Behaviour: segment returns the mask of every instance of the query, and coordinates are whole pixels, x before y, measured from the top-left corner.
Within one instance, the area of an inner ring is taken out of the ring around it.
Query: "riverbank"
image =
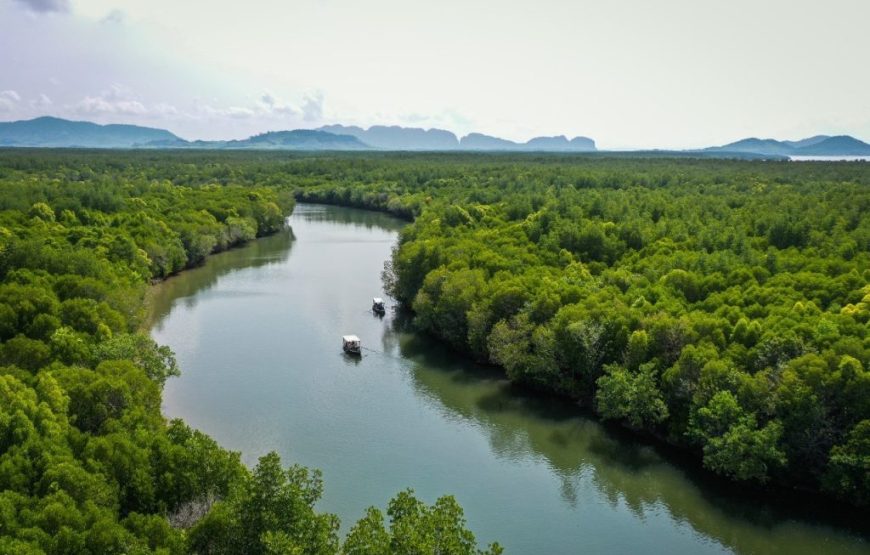
[[[174,350],[185,373],[167,383],[164,410],[169,417],[181,417],[243,455],[246,462],[273,448],[286,460],[322,470],[326,486],[321,507],[352,523],[370,502],[407,486],[429,501],[445,491],[454,494],[465,509],[469,525],[482,540],[498,539],[511,553],[575,553],[580,545],[589,553],[650,550],[678,553],[765,553],[773,546],[791,553],[862,553],[863,545],[847,522],[799,511],[758,498],[736,494],[727,482],[717,481],[652,444],[614,426],[605,426],[573,405],[545,395],[533,395],[509,384],[494,368],[478,366],[444,348],[443,343],[417,333],[392,311],[382,320],[370,312],[370,297],[382,294],[379,271],[393,248],[402,223],[375,212],[300,203],[290,222],[296,238],[288,242],[279,235],[218,256],[208,264],[166,282],[160,305],[162,315],[151,333]],[[361,359],[348,359],[341,353],[340,334],[358,333],[367,349]]]
[[[114,152],[110,158],[80,152],[59,154],[33,151],[12,156],[1,153],[0,190],[4,208],[0,213],[0,316],[0,420],[3,424],[0,481],[5,518],[0,529],[0,552],[187,552],[190,527],[205,515],[211,532],[234,529],[233,514],[219,522],[209,510],[244,494],[258,478],[233,454],[179,420],[167,421],[159,410],[165,381],[179,372],[170,350],[135,332],[150,278],[170,275],[222,246],[260,235],[281,224],[280,206],[284,200],[274,189],[175,185],[154,175],[169,170],[153,157]],[[299,507],[309,507],[308,484],[299,484]],[[187,166],[177,179],[190,178],[197,166]],[[261,514],[269,508],[259,507],[247,514]],[[314,523],[314,512],[299,517]],[[275,527],[275,532],[294,533],[289,528]],[[286,485],[286,474],[272,484]],[[274,457],[268,460],[274,469],[279,464]]]
[[[292,230],[287,224],[285,227],[260,236],[242,243],[238,243],[229,248],[213,252],[200,261],[195,265],[189,266],[178,272],[157,280],[152,280],[144,293],[142,300],[142,315],[138,330],[143,333],[148,333],[153,325],[153,321],[158,315],[153,304],[155,291],[166,284],[189,272],[198,270],[206,266],[215,264],[216,259],[220,260],[221,256],[234,251],[253,247],[260,241],[280,235],[287,234],[291,242],[293,237]],[[290,218],[292,214],[292,208],[286,217]]]
[[[789,500],[808,498],[810,506],[814,506],[823,500],[827,507],[833,506],[846,510],[855,503],[845,502],[842,495],[837,498],[829,493],[821,492],[818,483],[812,484],[804,477],[798,480],[790,479],[788,475],[774,472],[760,474],[758,479],[748,475],[743,477],[737,476],[738,480],[734,482],[735,486],[748,492],[765,491],[769,497],[783,497]],[[669,431],[655,426],[655,422],[642,422],[633,424],[625,419],[623,414],[616,417],[628,431],[680,451],[682,456],[690,456],[699,464],[703,457],[705,465],[709,464],[706,452],[682,438],[678,441],[674,440],[673,430]],[[299,198],[312,199],[329,198],[331,202],[341,198],[354,198],[353,206],[368,205],[379,210],[397,214],[391,207],[402,206],[401,212],[406,213],[409,206],[401,204],[401,200],[384,195],[380,196],[361,193],[359,189],[350,190],[332,189],[327,188],[321,191],[308,191]],[[424,275],[439,264],[437,251],[416,249],[412,256],[416,257],[414,263],[426,269],[418,270],[405,265],[405,273],[416,273],[414,284],[409,286],[410,280],[404,279],[405,293],[398,291],[399,295],[405,297],[406,305],[421,289]],[[566,397],[576,401],[593,401],[594,389],[581,390],[579,396],[576,390],[567,390],[564,383],[557,381],[539,381],[515,372],[512,379],[522,386]],[[460,352],[479,359],[481,352],[471,352],[469,344],[472,340],[470,334],[467,342],[464,332],[455,338],[446,336],[451,332],[451,325],[443,326],[432,323],[422,326],[425,330],[442,340],[448,346]],[[466,218],[468,222],[473,222],[476,217],[462,214],[462,208],[451,207],[446,209],[442,207],[438,213],[442,219],[446,217],[457,218],[452,225],[463,223],[461,218]],[[446,283],[454,272],[447,271],[439,278]],[[762,469],[767,463],[774,467],[775,460],[756,462]],[[403,255],[400,249],[393,257],[393,272],[396,272],[395,266],[396,258]],[[404,278],[393,275],[393,281],[401,286]],[[516,335],[509,324],[503,333]],[[424,225],[431,228],[434,222],[431,216]],[[469,283],[464,286],[472,289],[478,286],[473,283]],[[681,355],[678,349],[671,364]],[[429,314],[426,320],[434,322],[433,315]],[[525,354],[519,353],[509,357],[514,359]],[[466,319],[466,314],[459,314],[457,318]],[[511,376],[511,369],[506,369],[506,375]],[[433,289],[429,288],[426,293],[431,296]],[[601,272],[602,266],[597,266],[595,271]],[[474,223],[470,223],[468,228],[477,227]],[[432,305],[428,304],[427,311],[432,311]],[[486,344],[481,351],[487,353]],[[432,303],[441,302],[436,297]],[[471,308],[471,304],[466,304],[466,309]],[[480,213],[481,208],[477,206],[476,210]],[[472,323],[469,315],[469,328]],[[866,513],[867,507],[860,511]],[[686,433],[684,428],[679,434]],[[412,231],[411,235],[420,235]],[[747,453],[741,456],[751,456]]]

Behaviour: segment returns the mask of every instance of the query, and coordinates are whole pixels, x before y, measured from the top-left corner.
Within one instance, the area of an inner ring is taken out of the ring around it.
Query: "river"
[[[383,507],[396,492],[411,486],[428,503],[445,493],[456,495],[481,546],[496,539],[513,554],[718,553],[849,554],[868,553],[870,546],[859,533],[823,520],[745,498],[638,439],[606,427],[569,404],[516,391],[494,370],[477,366],[449,352],[432,340],[410,332],[390,306],[382,319],[370,312],[371,297],[384,296],[379,276],[403,223],[384,214],[340,207],[299,204],[290,220],[291,230],[210,258],[207,263],[155,286],[150,296],[152,336],[175,351],[183,374],[166,383],[163,409],[168,417],[180,417],[230,449],[240,451],[248,465],[269,451],[277,451],[285,461],[322,469],[326,489],[318,508],[340,515],[343,533],[372,505]],[[343,334],[358,334],[365,349],[361,359],[351,359],[340,351]]]

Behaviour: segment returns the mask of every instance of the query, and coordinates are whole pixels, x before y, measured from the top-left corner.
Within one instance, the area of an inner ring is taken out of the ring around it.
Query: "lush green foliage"
[[[457,555],[473,553],[497,555],[503,552],[499,544],[491,544],[486,551],[477,551],[473,534],[465,528],[463,512],[453,497],[447,496],[439,498],[434,505],[429,506],[415,498],[411,490],[399,494],[390,501],[387,511],[390,522],[386,528],[381,512],[375,508],[369,508],[365,517],[353,527],[344,545],[344,552],[349,555],[412,555],[422,553]]]
[[[393,554],[498,555],[502,549],[495,543],[485,551],[477,550],[474,536],[465,526],[463,511],[451,496],[442,497],[431,507],[416,498],[411,490],[400,493],[390,501],[387,512],[390,518],[389,530],[385,527],[381,512],[373,507],[368,509],[364,518],[357,522],[340,549],[337,532],[340,523],[334,515],[315,513],[314,505],[321,495],[322,487],[319,474],[297,466],[282,470],[277,455],[271,454],[262,458],[251,476],[242,481],[227,499],[218,503],[190,532],[190,545],[194,552],[248,555],[309,553],[313,554],[386,555]]]
[[[185,156],[148,153],[86,153],[21,151],[0,153],[0,553],[340,553],[336,517],[313,510],[321,491],[319,476],[299,467],[283,470],[276,455],[264,457],[253,473],[241,464],[239,455],[222,449],[213,440],[178,421],[166,422],[160,412],[162,385],[179,370],[171,352],[140,332],[146,284],[198,263],[209,254],[281,229],[294,203],[285,175],[277,172],[278,158]],[[358,526],[414,553],[474,553],[474,538],[464,527],[461,510],[447,497],[430,510],[404,492],[393,503],[414,505],[421,512],[412,519],[393,518],[412,527],[378,531],[370,515]],[[381,553],[382,544],[367,547],[362,531],[348,541],[353,553]]]
[[[605,417],[695,451],[708,469],[740,481],[773,482],[823,490],[855,504],[868,504],[870,402],[870,168],[865,164],[813,164],[589,157],[407,156],[321,166],[323,184],[301,190],[299,198],[373,207],[416,219],[404,232],[384,277],[394,295],[413,309],[418,326],[460,350],[503,367],[511,380],[584,401]]]
[[[0,161],[0,552],[23,553],[300,553],[471,553],[476,549],[457,504],[446,497],[429,506],[401,492],[385,512],[371,509],[340,545],[334,517],[313,510],[322,488],[318,474],[296,467],[284,470],[275,456],[265,457],[253,472],[207,437],[160,415],[161,387],[178,369],[170,352],[139,333],[145,284],[200,262],[206,255],[280,229],[295,197],[384,210],[411,220],[385,273],[388,288],[414,311],[418,326],[477,358],[501,365],[513,381],[587,402],[603,416],[695,451],[709,469],[734,479],[818,488],[860,506],[870,502],[870,172],[865,164],[810,164],[519,155],[331,155],[327,157],[252,153],[158,153],[4,151]]]

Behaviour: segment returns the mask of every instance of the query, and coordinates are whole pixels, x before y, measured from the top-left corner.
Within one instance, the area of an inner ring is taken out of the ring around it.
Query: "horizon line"
[[[665,147],[653,146],[649,147],[627,146],[617,146],[602,148],[594,137],[587,135],[577,135],[573,136],[563,133],[552,135],[534,135],[524,141],[506,138],[478,131],[471,131],[464,134],[442,127],[424,127],[408,125],[374,123],[369,125],[349,124],[338,122],[322,123],[315,127],[304,127],[265,129],[241,138],[204,139],[200,138],[186,138],[169,128],[124,121],[113,121],[102,123],[86,119],[76,119],[48,114],[44,114],[25,119],[0,120],[0,124],[27,122],[42,119],[52,119],[76,123],[84,123],[103,126],[119,125],[166,131],[187,142],[220,142],[241,141],[264,134],[300,130],[319,131],[338,136],[354,136],[321,129],[329,126],[356,127],[366,132],[375,127],[421,130],[425,132],[440,131],[452,134],[460,142],[465,138],[475,134],[513,143],[521,147],[534,139],[545,138],[564,138],[569,141],[580,138],[591,140],[598,152],[642,152],[646,151],[687,152],[722,147],[745,140],[752,140],[786,142],[795,142],[818,137],[834,138],[839,137],[848,137],[869,144],[863,139],[848,133],[815,133],[798,139],[779,139],[772,136],[754,135],[741,137],[731,141],[718,144],[701,146]]]

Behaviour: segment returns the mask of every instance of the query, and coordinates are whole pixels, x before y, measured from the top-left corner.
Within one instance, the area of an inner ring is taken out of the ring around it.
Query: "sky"
[[[271,130],[317,127],[329,123],[447,128],[460,136],[475,131],[519,141],[542,135],[590,136],[603,148],[690,148],[721,144],[749,136],[795,139],[818,134],[849,134],[870,141],[870,0],[437,0],[128,0],[0,0],[0,122],[47,115],[106,123],[129,123],[166,128],[187,139],[231,139]]]

